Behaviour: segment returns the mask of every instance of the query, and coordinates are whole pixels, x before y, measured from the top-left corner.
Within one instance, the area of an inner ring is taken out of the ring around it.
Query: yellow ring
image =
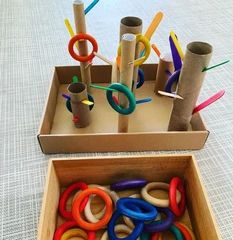
[[[86,232],[81,229],[75,228],[76,229],[72,229],[68,230],[62,235],[61,240],[69,240],[70,238],[77,237],[82,237],[83,239],[87,239],[88,237]]]
[[[148,38],[140,34],[139,34],[137,35],[136,36],[136,43],[138,44],[140,42],[144,45],[145,51],[145,55],[140,58],[137,59],[133,61],[134,66],[138,66],[141,65],[146,61],[150,54],[151,48],[150,43],[148,39]],[[121,56],[121,44],[120,42],[118,49],[118,56]]]

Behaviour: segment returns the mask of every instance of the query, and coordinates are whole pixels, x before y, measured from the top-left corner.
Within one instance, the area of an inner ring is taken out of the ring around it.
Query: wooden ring
[[[70,229],[63,233],[62,238],[61,236],[61,240],[69,240],[70,238],[77,237],[82,237],[83,239],[87,239],[88,237],[87,233],[83,230],[78,228],[73,228],[75,229]]]
[[[184,224],[180,222],[174,222],[174,225],[180,230],[183,235],[185,239],[186,240],[195,240],[195,237],[192,231]]]
[[[169,184],[161,182],[150,182],[152,183],[148,183],[141,191],[141,194],[144,200],[145,200],[153,205],[158,207],[162,207],[164,208],[169,207],[169,199],[159,199],[155,197],[152,197],[149,193],[150,190],[155,189],[161,189],[167,191],[169,191]],[[177,191],[177,194],[176,201],[179,203],[181,199],[181,195],[179,191]]]
[[[76,190],[76,191],[80,190],[84,190],[88,188],[87,184],[86,184],[83,182],[72,183],[68,188],[67,187],[61,195],[59,202],[59,212],[60,214],[63,218],[72,220],[73,219],[72,212],[66,210],[66,205],[69,198],[72,192]],[[81,213],[83,211],[85,207],[88,200],[88,198],[86,198],[82,204],[81,203],[80,209]]]
[[[68,45],[68,50],[71,56],[71,57],[80,62],[87,62],[92,60],[95,56],[94,52],[97,52],[98,50],[98,46],[96,40],[90,35],[82,33],[80,33],[71,38]],[[92,53],[86,56],[81,56],[76,54],[74,50],[74,46],[77,41],[79,41],[80,40],[89,40],[91,43],[93,47]]]
[[[186,205],[186,201],[185,190],[183,182],[179,177],[175,177],[171,179],[169,187],[169,194],[170,208],[175,215],[178,216],[178,217],[183,215],[185,210]],[[176,198],[177,200],[177,192],[180,192],[181,194],[181,201],[177,203]]]
[[[87,230],[94,231],[104,228],[105,228],[109,221],[112,215],[113,208],[112,205],[112,201],[108,194],[106,193],[102,190],[98,188],[91,188],[85,190],[78,195],[74,201],[72,208],[72,214],[74,219],[80,227],[81,227]],[[105,204],[106,207],[105,214],[102,219],[95,223],[90,223],[84,220],[83,219],[80,210],[80,206],[85,198],[90,196],[92,194],[100,196],[104,201],[106,205]]]
[[[92,199],[96,196],[91,196],[88,201],[85,207],[84,212],[86,218],[89,222],[94,223],[98,222],[100,218],[101,219],[104,216],[105,212],[105,207],[99,212],[98,213],[94,215],[91,210],[91,203]],[[114,203],[115,205],[119,197],[116,192],[112,191],[106,187],[100,185],[96,185],[94,184],[92,185],[88,185],[88,188],[91,188],[96,187],[103,190],[104,191],[110,196]]]
[[[145,53],[144,56],[141,57],[133,61],[134,66],[138,66],[143,64],[146,61],[150,54],[151,50],[150,42],[149,42],[148,38],[144,36],[141,34],[137,34],[136,37],[136,43],[138,44],[140,42],[144,45],[145,49]],[[118,53],[117,62],[118,67],[120,70],[120,64],[121,48],[121,42],[118,47],[118,51],[117,55]]]
[[[131,230],[128,226],[121,224],[119,224],[115,226],[114,231],[117,233],[124,233],[128,235],[131,234],[132,230],[132,228]],[[108,234],[107,229],[103,234],[101,238],[99,239],[102,240],[108,240],[109,238],[108,239]]]

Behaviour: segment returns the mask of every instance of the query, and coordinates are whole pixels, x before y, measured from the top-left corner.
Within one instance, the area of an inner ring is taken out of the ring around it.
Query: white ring
[[[124,233],[128,235],[131,234],[132,230],[132,228],[131,230],[128,226],[121,224],[119,224],[115,226],[114,231],[117,233]],[[100,239],[101,240],[109,240],[108,233],[106,230]]]
[[[152,183],[148,183],[145,187],[142,188],[141,193],[142,196],[144,200],[145,200],[151,204],[158,207],[169,207],[169,199],[159,199],[151,196],[149,193],[150,190],[161,189],[167,191],[169,191],[169,184],[161,182],[150,182]],[[177,190],[176,198],[177,202],[178,203],[179,203],[181,199],[181,195],[179,191]]]

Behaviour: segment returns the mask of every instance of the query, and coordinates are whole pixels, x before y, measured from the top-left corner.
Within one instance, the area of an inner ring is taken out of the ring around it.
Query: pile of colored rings
[[[84,239],[92,240],[96,239],[105,240],[109,239],[114,240],[122,239],[129,240],[143,239],[162,240],[165,232],[169,232],[178,240],[190,240],[195,239],[194,233],[183,223],[176,220],[184,214],[186,207],[186,201],[184,183],[179,177],[173,177],[169,183],[157,182],[149,182],[144,179],[138,179],[126,180],[114,183],[109,186],[89,185],[83,182],[78,182],[71,185],[62,192],[59,202],[59,213],[66,221],[57,228],[54,235],[54,240],[68,240],[72,238],[77,237]],[[163,199],[158,197],[157,191],[151,194],[151,190],[161,190],[168,193],[168,199]],[[97,196],[103,200],[104,206],[100,209],[99,201],[96,205],[93,202]],[[67,210],[67,201],[71,198],[71,194],[75,194],[71,204],[71,210]],[[136,194],[126,197],[125,196],[128,192],[124,190],[136,191]],[[98,206],[98,211],[93,214],[92,209],[93,205]],[[123,193],[124,197],[120,197]]]

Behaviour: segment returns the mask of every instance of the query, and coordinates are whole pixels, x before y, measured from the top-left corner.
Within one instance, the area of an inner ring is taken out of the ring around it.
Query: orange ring
[[[82,33],[80,33],[71,38],[69,42],[68,47],[69,52],[72,57],[73,58],[78,61],[82,62],[86,62],[90,61],[95,57],[94,52],[97,52],[98,50],[98,46],[96,40],[90,35]],[[77,41],[79,41],[80,40],[89,40],[91,43],[93,47],[93,49],[91,53],[89,55],[85,56],[81,56],[76,54],[74,50],[74,46]]]
[[[104,228],[105,228],[109,221],[112,215],[113,208],[112,203],[112,201],[110,197],[107,193],[102,190],[98,188],[90,188],[81,192],[76,198],[72,206],[72,214],[74,219],[80,227],[81,227],[87,230],[94,231]],[[91,196],[89,195],[93,194],[97,195],[103,199],[106,205],[105,215],[104,215],[102,219],[95,223],[89,223],[82,219],[82,216],[80,212],[80,206],[83,201],[86,197]]]

